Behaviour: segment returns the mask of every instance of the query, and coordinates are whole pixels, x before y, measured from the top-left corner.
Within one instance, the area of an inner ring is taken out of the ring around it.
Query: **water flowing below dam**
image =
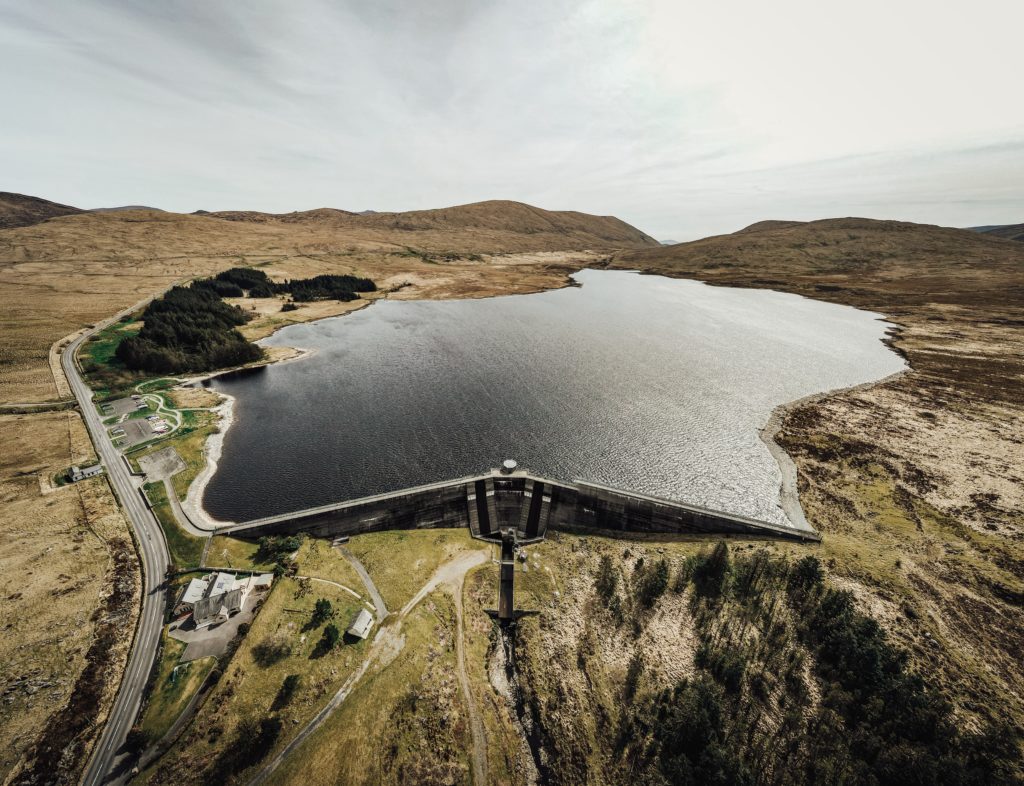
[[[315,350],[309,358],[243,375],[217,378],[213,388],[235,397],[235,422],[227,432],[218,468],[206,489],[203,503],[212,516],[223,521],[242,521],[479,473],[493,466],[497,457],[513,456],[533,472],[566,481],[577,478],[787,525],[779,503],[780,468],[758,435],[774,407],[807,395],[875,380],[906,368],[902,360],[882,343],[887,326],[876,314],[772,291],[714,287],[695,282],[626,272],[585,270],[573,276],[579,286],[531,295],[455,301],[382,301],[352,315],[288,327],[263,343]]]

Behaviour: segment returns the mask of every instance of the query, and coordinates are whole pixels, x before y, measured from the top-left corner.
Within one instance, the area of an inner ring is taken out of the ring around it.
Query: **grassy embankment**
[[[304,536],[294,558],[297,575],[341,584],[354,590],[361,595],[365,594],[361,580],[347,560],[325,540]],[[274,555],[264,553],[258,542],[221,535],[213,536],[208,555],[208,563],[216,567],[226,567],[243,570],[270,571],[275,568]]]
[[[161,652],[153,677],[153,685],[138,726],[150,743],[158,741],[166,734],[204,682],[217,663],[215,658],[205,658],[181,664],[180,659],[187,645],[170,637],[164,630],[161,640]]]
[[[450,595],[439,590],[426,597],[405,619],[401,627],[402,651],[386,668],[371,669],[336,712],[325,723],[306,743],[284,762],[274,778],[278,783],[337,784],[461,783],[469,781],[470,731],[456,673],[454,604]]]
[[[154,512],[164,532],[173,565],[180,571],[200,566],[205,539],[193,536],[181,528],[177,521],[167,496],[163,482],[146,483],[144,489]]]
[[[97,332],[84,342],[79,351],[79,360],[87,383],[95,392],[97,402],[130,394],[136,384],[144,380],[148,376],[128,369],[116,356],[117,347],[123,339],[136,336],[143,325],[135,316],[129,316],[111,324]]]
[[[943,775],[952,783],[979,777],[993,783],[1010,776],[1018,760],[1006,730],[963,722],[959,707],[946,708],[939,687],[906,665],[900,647],[845,594],[845,584],[804,569],[809,554],[824,556],[818,546],[733,541],[716,581],[708,568],[710,545],[697,541],[630,541],[563,535],[532,548],[527,571],[517,570],[517,606],[542,612],[519,620],[516,638],[517,664],[530,726],[536,730],[548,778],[555,782],[621,783],[628,778],[705,778],[711,768],[732,783],[812,783],[837,778],[865,779],[881,773],[929,772],[925,780]],[[514,722],[511,707],[486,686],[485,656],[496,644],[482,608],[493,605],[496,570],[488,565],[473,577],[466,589],[469,663],[487,728],[491,778],[524,783],[524,761],[530,757]],[[665,561],[665,583],[650,589],[660,561]],[[602,588],[599,580],[605,560],[611,581]]]
[[[0,615],[6,628],[0,642],[0,683],[5,686],[3,710],[0,714],[0,781],[58,777],[75,781],[94,735],[94,721],[112,699],[131,640],[138,600],[139,572],[128,528],[104,476],[50,490],[48,479],[72,464],[84,464],[94,458],[93,448],[77,411],[0,416],[0,518],[5,523],[0,532]]]
[[[439,566],[465,550],[479,548],[479,544],[472,540],[466,528],[383,532],[360,535],[352,538],[347,547],[354,556],[361,561],[375,583],[389,611],[396,612],[415,595]]]
[[[339,687],[364,657],[368,642],[344,643],[329,651],[321,643],[325,626],[332,623],[343,630],[361,604],[342,589],[320,584],[306,590],[298,579],[280,578],[229,662],[206,704],[201,723],[191,724],[177,744],[140,779],[152,783],[203,783],[215,776],[244,771],[283,746]],[[250,763],[230,758],[238,748],[234,738],[247,733],[245,722],[254,718],[280,721],[278,732],[267,746],[253,753]],[[313,625],[314,603],[322,597],[332,602],[334,619]],[[292,674],[299,675],[299,686],[286,702],[280,698],[285,678]]]

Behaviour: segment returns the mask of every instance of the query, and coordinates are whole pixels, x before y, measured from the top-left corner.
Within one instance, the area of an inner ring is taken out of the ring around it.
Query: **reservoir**
[[[731,288],[629,272],[585,270],[572,276],[577,286],[530,295],[451,301],[380,301],[351,315],[287,327],[261,343],[315,350],[308,358],[242,375],[216,378],[213,389],[235,397],[234,422],[226,433],[221,458],[203,496],[204,507],[216,520],[241,521],[477,473],[512,457],[533,473],[565,481],[581,479],[788,525],[779,503],[780,468],[758,435],[775,407],[807,395],[876,380],[906,368],[903,360],[881,343],[888,325],[876,314],[773,291]]]

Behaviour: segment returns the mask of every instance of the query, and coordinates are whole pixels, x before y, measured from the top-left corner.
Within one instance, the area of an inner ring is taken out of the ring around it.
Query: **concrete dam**
[[[273,534],[305,533],[328,538],[385,530],[468,527],[473,537],[500,543],[503,531],[513,530],[518,544],[542,540],[549,528],[573,532],[749,536],[802,541],[820,541],[815,531],[788,527],[666,499],[629,492],[579,480],[567,483],[540,477],[518,469],[514,461],[507,461],[503,467],[480,475],[464,477],[230,525],[218,529],[215,533],[250,538]]]

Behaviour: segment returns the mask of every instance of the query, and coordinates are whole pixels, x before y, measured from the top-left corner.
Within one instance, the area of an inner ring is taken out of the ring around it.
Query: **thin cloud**
[[[1024,5],[1008,0],[956,0],[939,8],[922,0],[871,0],[844,10],[802,0],[731,0],[698,6],[666,0],[587,0],[530,4],[499,1],[390,2],[206,3],[190,0],[153,4],[106,0],[0,2],[0,84],[6,112],[0,131],[1,187],[86,206],[141,203],[177,210],[232,208],[280,211],[326,206],[354,209],[417,209],[494,198],[518,199],[547,207],[617,215],[656,236],[689,239],[772,217],[805,218],[855,214],[963,225],[1021,221],[1024,210],[1024,105],[1013,100],[1024,61],[1015,35],[1024,23]]]

